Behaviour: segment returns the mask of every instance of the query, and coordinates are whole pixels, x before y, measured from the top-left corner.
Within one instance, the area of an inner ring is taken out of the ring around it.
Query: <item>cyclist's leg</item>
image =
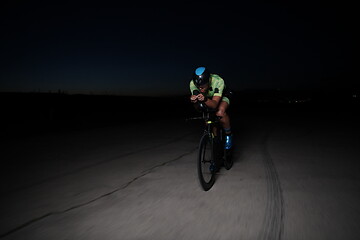
[[[220,122],[221,123],[223,128],[225,129],[226,133],[227,134],[231,134],[231,130],[230,119],[226,111],[228,109],[229,105],[230,104],[226,101],[221,101],[219,105],[218,110],[216,113],[216,115],[221,117]]]
[[[226,111],[228,109],[229,105],[229,101],[228,99],[224,97],[220,104],[217,112],[217,116],[221,116],[220,123],[221,121],[222,126],[224,129],[226,137],[225,144],[225,149],[231,149],[232,147],[232,135],[230,122],[230,118]]]

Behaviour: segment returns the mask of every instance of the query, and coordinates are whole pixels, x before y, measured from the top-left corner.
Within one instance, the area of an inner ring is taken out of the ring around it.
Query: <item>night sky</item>
[[[275,89],[339,87],[356,87],[356,80],[354,59],[355,33],[358,28],[355,23],[355,7],[344,3],[319,3],[300,1],[289,3],[278,1],[271,3],[258,2],[240,3],[221,1],[214,3],[206,1],[170,1],[163,3],[152,1],[143,2],[135,1],[113,5],[100,1],[96,4],[65,1],[57,4],[48,2],[35,4],[31,2],[8,1],[1,9],[1,54],[0,91],[64,91],[70,93],[101,93],[131,95],[168,95],[189,94],[188,83],[196,66],[206,66],[213,72],[223,77],[229,87],[237,90],[259,88]]]

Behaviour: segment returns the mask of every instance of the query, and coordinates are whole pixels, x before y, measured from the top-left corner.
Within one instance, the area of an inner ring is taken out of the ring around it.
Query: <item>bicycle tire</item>
[[[226,170],[230,170],[231,169],[233,165],[232,150],[233,149],[224,149],[225,141],[225,136],[226,138],[224,131],[220,131],[219,135],[223,136],[222,137],[221,139],[222,139],[221,145],[222,151],[222,155],[223,165]]]
[[[231,151],[233,150],[225,150],[224,153],[224,166],[226,170],[230,170],[232,168],[233,164],[232,152]]]
[[[215,162],[214,161],[214,151],[213,140],[208,134],[204,134],[201,139],[199,145],[199,151],[197,165],[198,175],[199,181],[204,191],[208,191],[214,184],[215,180],[215,172],[210,170],[210,165]]]

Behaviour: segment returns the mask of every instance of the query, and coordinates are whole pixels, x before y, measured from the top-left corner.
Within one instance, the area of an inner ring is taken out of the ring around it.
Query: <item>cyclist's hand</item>
[[[198,96],[196,95],[192,95],[190,98],[190,99],[192,103],[196,103],[197,101]]]
[[[199,101],[201,102],[205,101],[206,98],[205,97],[203,94],[201,94],[197,95],[198,102]]]

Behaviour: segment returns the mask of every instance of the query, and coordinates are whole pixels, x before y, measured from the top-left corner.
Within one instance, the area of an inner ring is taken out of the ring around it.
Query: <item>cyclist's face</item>
[[[207,92],[208,88],[209,88],[209,84],[207,83],[208,84],[200,85],[199,88],[201,93],[203,93]]]

